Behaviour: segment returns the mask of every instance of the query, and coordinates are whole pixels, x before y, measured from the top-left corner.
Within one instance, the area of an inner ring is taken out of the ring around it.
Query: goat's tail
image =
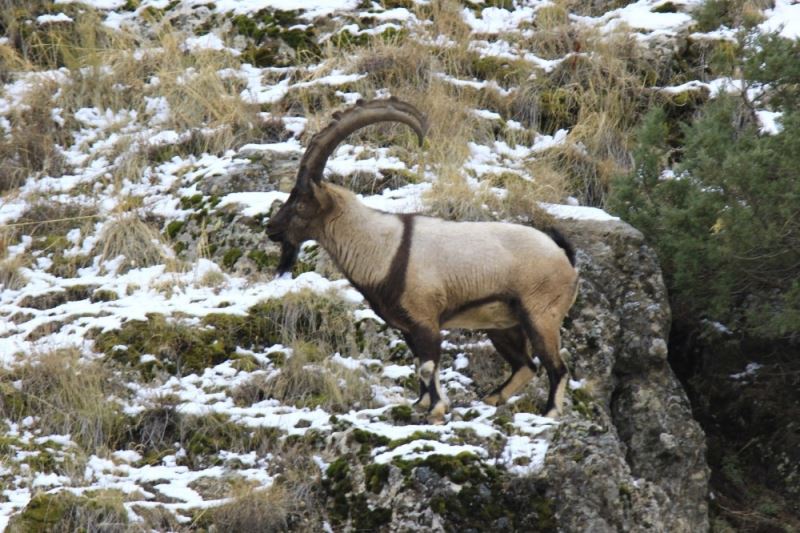
[[[553,227],[550,227],[543,230],[557,245],[563,249],[569,261],[574,268],[575,266],[575,250],[573,246],[560,231]]]

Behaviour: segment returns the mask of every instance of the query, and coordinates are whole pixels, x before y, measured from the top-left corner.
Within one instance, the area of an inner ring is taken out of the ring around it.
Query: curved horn
[[[349,135],[359,129],[372,124],[385,121],[395,121],[403,123],[411,127],[415,132],[421,145],[428,126],[426,117],[412,105],[392,97],[386,100],[373,100],[369,101],[359,100],[354,107],[344,111],[334,113],[332,122],[313,137],[300,162],[297,178],[298,182],[310,178],[316,182],[321,180],[326,162],[338,145]]]

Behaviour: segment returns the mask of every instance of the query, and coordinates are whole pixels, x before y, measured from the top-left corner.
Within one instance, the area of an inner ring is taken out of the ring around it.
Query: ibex
[[[395,121],[412,127],[421,145],[427,129],[426,118],[412,105],[393,98],[386,100],[359,101],[353,108],[334,114],[332,122],[313,137],[300,162],[296,183],[285,204],[267,223],[268,238],[282,244],[278,274],[291,270],[303,241],[314,239],[326,250],[341,271],[384,321],[401,332],[415,357],[420,393],[416,406],[428,409],[428,420],[433,423],[442,423],[449,403],[440,386],[439,373],[442,328],[463,328],[485,330],[497,351],[512,367],[512,375],[483,400],[495,406],[506,401],[533,378],[536,368],[527,340],[546,368],[550,387],[545,413],[551,417],[559,415],[568,378],[566,367],[560,356],[560,327],[578,292],[574,248],[555,229],[544,232],[527,226],[496,222],[456,222],[415,214],[393,214],[366,207],[350,190],[322,181],[324,166],[339,143],[356,130],[378,122]]]

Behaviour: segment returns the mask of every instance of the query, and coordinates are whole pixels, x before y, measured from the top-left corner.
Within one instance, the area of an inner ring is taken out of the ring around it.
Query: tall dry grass
[[[122,259],[116,267],[116,273],[123,273],[133,268],[140,268],[165,263],[170,259],[166,246],[160,233],[151,225],[146,222],[135,212],[124,212],[107,221],[100,233],[91,255],[100,257],[101,264],[122,257]]]
[[[285,362],[278,373],[268,377],[257,375],[241,387],[235,394],[239,402],[246,404],[266,398],[275,398],[285,403],[305,407],[320,407],[328,411],[343,412],[353,409],[369,407],[372,397],[371,388],[364,372],[359,369],[350,369],[332,361],[328,358],[329,350],[323,350],[312,344],[305,342],[297,342],[292,345],[292,355]]]
[[[108,398],[122,392],[123,388],[109,367],[98,361],[85,361],[77,347],[30,354],[24,364],[0,371],[0,415],[17,423],[28,417],[33,417],[35,426],[44,435],[69,435],[82,449],[92,453],[108,449],[114,449],[122,434],[124,418],[120,406]]]

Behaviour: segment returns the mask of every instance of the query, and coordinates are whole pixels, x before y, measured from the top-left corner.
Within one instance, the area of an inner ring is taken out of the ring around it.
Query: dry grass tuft
[[[291,510],[295,505],[290,493],[280,484],[275,483],[268,488],[264,489],[245,485],[238,488],[232,496],[233,501],[207,511],[207,516],[200,517],[202,522],[208,521],[215,526],[214,531],[237,533],[251,531],[258,531],[266,533],[287,531],[289,514]]]
[[[31,236],[35,238],[47,236],[64,236],[70,230],[88,225],[92,225],[97,214],[96,207],[76,203],[53,201],[40,198],[34,200],[22,215],[17,219],[12,227],[15,234],[22,234]]]
[[[629,139],[642,110],[646,109],[653,95],[647,88],[657,82],[662,83],[670,76],[669,57],[654,57],[640,46],[631,35],[621,32],[608,36],[602,36],[587,30],[581,30],[578,40],[582,54],[569,56],[547,75],[532,78],[516,93],[509,106],[514,118],[535,129],[550,133],[563,128],[569,129],[568,144],[549,151],[542,159],[557,174],[569,177],[569,190],[585,204],[602,206],[612,177],[629,169],[632,162],[629,146]]]
[[[565,182],[562,176],[555,173],[548,173],[545,166],[536,160],[530,165],[533,167],[534,181],[528,181],[514,174],[508,174],[502,185],[506,190],[506,195],[502,198],[500,218],[523,222],[529,222],[536,227],[548,227],[552,225],[553,219],[540,206],[541,201],[553,203],[563,200],[565,193],[563,189]]]
[[[31,24],[30,20],[42,14],[52,12],[52,3],[39,0],[31,2],[12,2],[7,0],[2,3],[2,25],[8,38],[16,53],[27,63],[35,68],[48,69],[56,69],[62,67],[73,69],[87,66],[89,59],[97,56],[97,52],[109,47],[113,39],[114,31],[103,24],[101,14],[93,9],[73,9],[67,6],[61,7],[60,11],[68,11],[73,21],[68,23]]]
[[[337,350],[344,354],[356,356],[359,352],[353,315],[354,306],[335,293],[321,294],[303,290],[286,294],[279,300],[269,300],[263,304],[263,310],[258,310],[280,333],[280,343],[286,345],[305,341],[312,342],[321,349]]]
[[[158,93],[166,99],[170,110],[170,116],[167,127],[179,131],[189,131],[199,128],[208,128],[210,133],[204,136],[198,150],[219,153],[245,142],[256,139],[260,133],[259,126],[261,122],[258,116],[259,109],[257,105],[247,103],[239,96],[245,85],[237,76],[223,77],[219,72],[225,68],[238,69],[239,63],[237,59],[227,54],[212,51],[196,52],[189,54],[183,53],[180,47],[182,41],[177,33],[172,32],[163,34],[160,43],[161,55],[155,73],[160,81]],[[175,58],[182,58],[181,64],[175,65]]]
[[[151,266],[167,262],[169,258],[166,252],[166,247],[159,232],[134,213],[124,213],[117,216],[106,223],[91,254],[100,256],[102,263],[121,257],[125,258],[116,267],[116,273],[123,273],[133,268]]]
[[[27,282],[27,278],[20,272],[20,268],[26,265],[25,259],[21,254],[12,258],[8,258],[0,261],[0,288],[8,290],[17,290],[23,288]]]
[[[497,220],[511,220],[521,223],[529,223],[536,227],[549,227],[553,219],[539,206],[540,202],[559,202],[565,197],[563,176],[551,170],[542,162],[536,160],[531,162],[532,171],[536,177],[534,181],[529,181],[514,173],[510,172],[487,178],[476,186],[471,186],[465,178],[456,172],[441,176],[423,196],[426,214],[451,220],[474,221]],[[492,187],[504,187],[507,193],[502,197]]]
[[[468,51],[469,29],[462,21],[459,4],[448,0],[418,7],[423,12],[419,16],[433,19],[433,25],[413,28],[422,34],[410,35],[404,32],[388,40],[378,39],[344,57],[338,49],[330,47],[324,51],[326,68],[368,74],[365,78],[351,84],[347,90],[356,91],[368,99],[382,93],[388,93],[413,104],[427,114],[430,126],[424,151],[426,164],[436,168],[449,166],[460,167],[469,154],[468,141],[489,138],[491,134],[470,111],[480,105],[481,95],[475,89],[458,86],[441,78],[442,72],[454,77],[470,78],[476,55]],[[416,137],[409,130],[393,125],[377,125],[358,132],[350,142],[357,144],[390,145],[400,150],[417,150]],[[341,106],[341,100],[331,89],[314,88],[313,97],[307,93],[300,102],[303,112],[309,119],[307,134],[311,134],[326,125],[334,108]],[[456,45],[439,47],[427,44],[440,35],[447,35]],[[314,76],[324,75],[326,71],[315,71]]]
[[[22,99],[22,105],[15,107],[8,116],[11,131],[9,135],[0,135],[0,159],[3,163],[0,167],[0,193],[21,185],[28,177],[46,175],[59,176],[65,168],[65,161],[55,145],[66,145],[71,136],[53,120],[52,113],[53,103],[52,98],[57,88],[57,83],[41,79],[36,86],[28,91]]]
[[[24,364],[10,370],[0,370],[0,416],[18,422],[29,416],[34,417],[36,426],[45,435],[53,434],[68,435],[86,451],[94,453],[98,450],[109,449],[116,444],[121,433],[123,417],[117,404],[108,398],[117,391],[116,381],[109,368],[97,361],[88,362],[81,359],[79,349],[60,349],[29,356]]]
[[[560,3],[555,3],[537,10],[534,25],[535,29],[525,43],[526,48],[536,55],[544,59],[558,59],[570,53],[580,51],[585,32],[589,31],[585,26],[573,25],[569,20],[567,9]]]
[[[457,169],[450,169],[449,172],[440,174],[429,190],[425,192],[423,199],[426,214],[450,220],[470,221],[489,220],[494,220],[493,213],[500,208],[501,202],[499,198],[490,188],[489,183],[483,183],[475,187],[471,186],[465,177],[459,174]]]
[[[462,46],[470,40],[471,28],[464,21],[461,13],[463,8],[462,4],[456,0],[434,0],[428,5],[417,5],[419,19],[427,18],[432,21],[432,25],[429,31],[432,36],[444,36],[454,41],[457,45]]]
[[[221,271],[217,270],[208,270],[197,280],[196,284],[201,287],[205,287],[214,288],[220,287],[224,284],[226,280],[225,275]]]
[[[257,377],[258,382],[249,384],[250,391],[259,390],[259,396],[266,398],[277,398],[282,402],[305,407],[320,407],[338,412],[344,412],[348,410],[368,407],[372,396],[371,388],[360,371],[350,369],[333,362],[317,347],[308,343],[294,343],[292,356],[287,359],[278,374],[265,379],[263,376]]]

